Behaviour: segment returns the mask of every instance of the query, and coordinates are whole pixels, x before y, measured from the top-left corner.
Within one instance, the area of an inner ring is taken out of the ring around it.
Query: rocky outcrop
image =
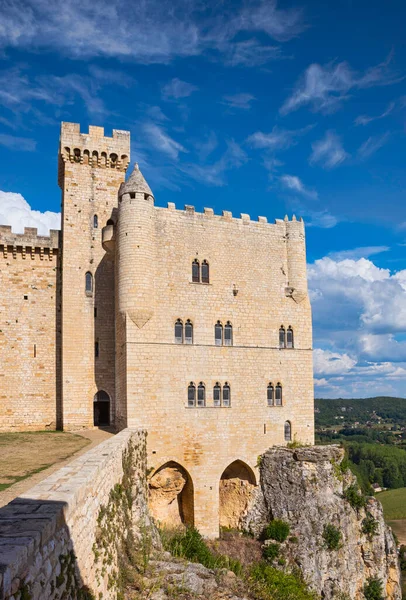
[[[346,490],[357,483],[354,475],[340,466],[345,452],[338,445],[289,449],[284,447],[272,448],[261,457],[260,474],[260,485],[244,520],[245,528],[259,536],[271,519],[282,519],[290,524],[290,537],[281,546],[281,551],[288,567],[299,567],[310,587],[327,600],[345,599],[358,600],[364,599],[363,588],[370,577],[382,581],[384,595],[387,600],[401,600],[400,575],[396,546],[391,531],[384,521],[381,504],[374,498],[368,498],[365,507],[354,508],[344,496]],[[341,533],[341,541],[337,549],[328,549],[325,537],[326,528],[331,524]],[[375,532],[367,535],[364,518],[374,523]]]

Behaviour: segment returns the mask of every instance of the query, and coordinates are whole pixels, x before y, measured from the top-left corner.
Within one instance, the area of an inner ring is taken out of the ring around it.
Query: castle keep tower
[[[62,123],[59,154],[59,182],[62,192],[62,287],[63,291],[62,308],[62,373],[63,429],[70,429],[94,426],[94,399],[97,393],[102,402],[95,407],[101,407],[101,413],[95,415],[103,425],[113,421],[115,396],[114,275],[114,265],[102,247],[101,232],[107,221],[116,219],[117,192],[124,179],[130,156],[130,141],[129,132],[113,130],[113,137],[104,137],[104,128],[90,126],[88,134],[80,133],[80,124]]]

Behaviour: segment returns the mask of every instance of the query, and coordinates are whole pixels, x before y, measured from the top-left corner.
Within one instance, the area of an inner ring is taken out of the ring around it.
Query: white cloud
[[[198,87],[194,85],[176,78],[174,78],[163,87],[162,93],[164,98],[172,98],[176,99],[188,97],[194,92],[198,90]]]
[[[314,368],[318,379],[318,396],[353,397],[383,394],[406,395],[406,270],[394,273],[378,267],[371,261],[364,258],[337,260],[325,257],[308,266],[309,290],[312,303],[314,334]]]
[[[245,55],[240,42],[235,41],[237,34],[243,31],[247,36],[258,32],[279,42],[284,42],[298,35],[305,27],[302,11],[295,9],[279,9],[275,0],[247,0],[238,11],[233,3],[219,4],[212,2],[207,5],[194,3],[187,0],[142,0],[135,2],[100,0],[96,3],[84,0],[80,4],[56,0],[51,4],[43,0],[13,0],[2,5],[2,19],[0,25],[0,48],[12,47],[26,49],[51,49],[73,58],[110,57],[136,60],[143,63],[166,63],[177,57],[195,56],[208,51],[215,51],[230,59],[234,55],[234,64],[239,64],[238,55]],[[253,44],[261,45],[255,39]]]
[[[330,229],[334,227],[338,224],[339,220],[336,216],[330,213],[326,210],[319,211],[315,211],[304,209],[302,213],[304,217],[309,217],[311,221],[306,220],[306,225],[309,227],[314,227],[326,229]]]
[[[335,261],[342,261],[346,259],[350,259],[357,260],[361,258],[366,258],[380,253],[389,251],[391,249],[387,246],[364,246],[362,247],[358,247],[351,249],[338,251],[329,253],[328,257]]]
[[[247,110],[251,108],[251,102],[256,99],[254,96],[248,93],[238,93],[236,94],[223,96],[223,103],[228,105],[229,107],[234,108],[240,109]]]
[[[185,164],[179,165],[179,169],[191,178],[206,185],[217,186],[221,186],[225,184],[225,174],[228,170],[241,167],[247,160],[246,154],[240,146],[232,139],[227,142],[227,149],[218,160],[209,164]]]
[[[282,115],[296,110],[302,106],[309,105],[314,111],[327,113],[336,111],[348,97],[351,90],[367,88],[377,86],[390,85],[398,82],[402,79],[392,72],[390,68],[391,55],[387,60],[374,67],[369,68],[362,74],[355,72],[346,61],[338,64],[332,63],[322,66],[316,63],[310,65],[297,83],[293,94],[285,101],[280,110]]]
[[[312,146],[312,153],[309,160],[310,164],[320,163],[324,168],[329,169],[336,167],[348,158],[349,154],[343,148],[340,138],[332,131],[327,131],[324,138],[313,143]]]
[[[186,153],[188,151],[183,146],[168,135],[163,128],[153,123],[144,123],[143,129],[151,145],[168,156],[173,159],[177,159],[180,152]]]
[[[4,146],[12,150],[25,151],[35,151],[36,147],[36,140],[29,138],[24,138],[12,135],[6,134],[0,134],[0,146]]]
[[[258,40],[250,39],[229,44],[224,57],[225,64],[232,66],[239,66],[252,67],[264,65],[272,60],[277,60],[283,58],[282,49],[278,46],[262,45]]]
[[[374,117],[370,117],[365,115],[361,115],[357,117],[354,121],[356,125],[362,125],[364,126],[368,124],[373,121],[385,118],[387,116],[392,113],[392,112],[395,107],[395,102],[390,102],[388,106],[385,110],[384,112],[379,115]]]
[[[296,192],[302,195],[315,199],[317,198],[317,192],[306,187],[298,176],[290,175],[285,174],[280,177],[280,181],[283,186],[287,189],[293,192]]]
[[[359,147],[358,151],[358,155],[361,159],[365,159],[370,157],[388,142],[390,135],[389,131],[379,136],[371,136]]]
[[[357,361],[346,354],[341,354],[336,352],[332,352],[328,350],[315,349],[313,353],[313,359],[314,371],[316,375],[333,375],[342,374],[347,372],[354,367]]]
[[[48,211],[44,212],[33,210],[21,194],[17,193],[0,191],[0,225],[8,225],[12,227],[12,231],[16,233],[24,233],[24,227],[34,227],[38,228],[38,233],[44,235],[49,235],[49,229],[60,229],[60,213],[56,213]]]
[[[274,126],[270,133],[265,133],[258,131],[247,138],[247,142],[256,148],[266,149],[271,151],[287,149],[298,143],[298,138],[309,132],[314,127],[311,125],[301,129],[295,130],[288,130]]]

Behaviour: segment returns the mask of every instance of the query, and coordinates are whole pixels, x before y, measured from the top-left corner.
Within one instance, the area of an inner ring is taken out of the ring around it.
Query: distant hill
[[[352,425],[358,422],[361,426],[369,422],[389,421],[395,424],[406,426],[406,399],[393,397],[372,397],[374,398],[350,399],[315,399],[315,419],[317,428],[338,425]]]

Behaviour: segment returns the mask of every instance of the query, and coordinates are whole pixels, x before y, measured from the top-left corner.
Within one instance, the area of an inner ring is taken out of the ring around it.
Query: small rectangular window
[[[214,406],[218,407],[221,406],[221,387],[216,385],[213,389],[213,402]]]
[[[183,342],[183,326],[182,322],[179,321],[175,323],[175,343],[180,344],[184,343]]]
[[[293,331],[292,329],[288,329],[286,338],[287,340],[286,347],[289,348],[293,348]]]
[[[285,331],[282,327],[279,331],[279,347],[281,348],[285,348]]]
[[[278,385],[275,390],[275,402],[276,406],[282,406],[282,387]]]
[[[185,324],[185,343],[188,344],[193,344],[193,324],[192,326],[191,322],[187,321]]]
[[[222,345],[222,337],[223,329],[221,324],[216,324],[215,327],[215,345],[220,346]]]
[[[94,318],[97,318],[97,307],[94,307]]]
[[[188,391],[188,406],[193,407],[191,406],[195,406],[195,388],[191,386],[189,386]]]
[[[225,407],[229,407],[230,405],[230,388],[228,385],[224,385],[223,390],[223,406]]]
[[[200,282],[200,267],[198,262],[196,261],[195,260],[192,264],[192,282]]]
[[[95,358],[98,358],[99,356],[99,342],[95,342]]]
[[[227,324],[226,323],[224,330],[224,345],[227,346],[231,346],[232,344],[232,329],[231,325]]]
[[[209,265],[207,262],[203,262],[201,267],[202,271],[202,283],[209,283]]]
[[[200,407],[204,407],[205,405],[205,389],[204,387],[199,385],[198,389],[197,404]]]

